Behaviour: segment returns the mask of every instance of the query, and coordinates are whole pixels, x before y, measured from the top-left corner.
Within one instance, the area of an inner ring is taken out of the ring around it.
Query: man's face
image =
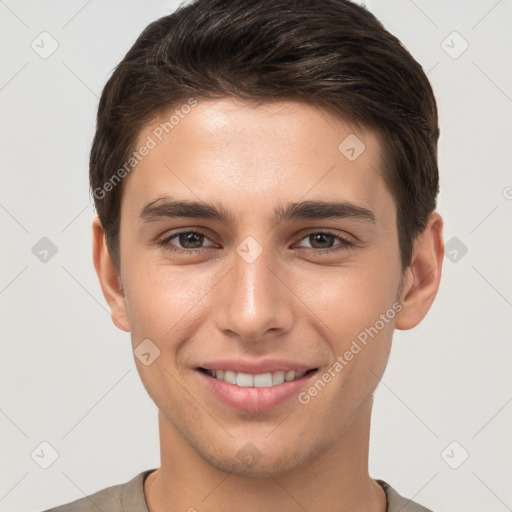
[[[144,340],[151,340],[146,363],[153,359],[156,346],[161,354],[147,366],[136,360],[143,384],[159,409],[167,439],[188,444],[201,457],[217,467],[236,474],[277,474],[295,469],[335,444],[363,409],[384,371],[390,347],[402,275],[394,203],[382,177],[380,142],[372,132],[358,130],[312,106],[286,100],[256,107],[235,99],[201,100],[159,141],[155,134],[177,107],[147,127],[140,135],[140,146],[150,138],[157,142],[124,183],[120,232],[121,275],[134,350]],[[175,217],[176,209],[167,202],[195,202],[211,213],[214,209],[227,214],[225,218],[182,211]],[[346,203],[346,207],[328,208],[319,203]]]

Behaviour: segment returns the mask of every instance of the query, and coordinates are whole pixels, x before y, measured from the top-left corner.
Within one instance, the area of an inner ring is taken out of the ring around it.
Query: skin
[[[143,487],[149,510],[250,511],[385,511],[386,501],[382,488],[368,475],[368,449],[373,392],[387,364],[394,329],[412,329],[429,311],[439,286],[443,256],[442,217],[434,211],[424,232],[415,240],[412,264],[401,273],[395,204],[381,176],[381,140],[370,130],[358,128],[314,106],[288,100],[255,106],[232,98],[201,100],[139,164],[123,183],[120,232],[120,274],[111,259],[99,219],[93,221],[94,264],[115,325],[131,334],[133,349],[148,338],[160,349],[160,356],[148,367],[135,359],[143,384],[159,410],[161,466],[147,478]],[[321,375],[350,347],[352,341],[398,301],[402,310],[306,405],[293,398],[265,412],[244,412],[220,402],[203,384],[195,368],[200,362],[221,358],[284,358],[307,363]],[[275,220],[272,215],[274,207],[307,200],[344,200],[373,211],[375,223],[353,218]],[[232,213],[232,222],[193,218],[160,218],[144,222],[139,218],[143,206],[163,196],[220,205]],[[349,134],[354,134],[367,146],[358,158],[350,162],[337,148]],[[264,250],[251,264],[242,259],[235,249],[250,235]],[[184,230],[204,233],[203,243],[188,244],[171,235]],[[255,456],[250,463],[236,454],[249,442]],[[139,136],[143,142],[167,115],[149,124]],[[310,237],[324,229],[336,236],[325,239]],[[354,246],[343,246],[338,236],[354,241]],[[340,247],[340,251],[322,255],[326,248]],[[171,252],[172,246],[185,252]]]

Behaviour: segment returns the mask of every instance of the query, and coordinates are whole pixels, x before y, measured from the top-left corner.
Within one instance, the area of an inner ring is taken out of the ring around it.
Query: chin
[[[292,473],[307,465],[324,450],[320,447],[312,445],[303,446],[295,444],[289,447],[281,445],[279,451],[276,447],[259,449],[249,441],[240,449],[236,451],[232,448],[217,447],[213,451],[211,447],[196,447],[196,451],[201,458],[223,472],[242,477],[263,478],[276,477]]]

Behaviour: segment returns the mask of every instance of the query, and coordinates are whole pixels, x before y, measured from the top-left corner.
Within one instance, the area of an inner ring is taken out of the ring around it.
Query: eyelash
[[[331,232],[322,230],[323,231],[313,231],[303,236],[299,241],[299,242],[313,235],[319,235],[319,234],[332,236],[340,241],[338,245],[332,248],[322,249],[309,248],[301,247],[308,254],[314,253],[315,255],[322,254],[329,254],[348,249],[356,245],[351,240]],[[209,248],[207,247],[202,247],[194,249],[185,249],[174,246],[170,243],[171,240],[183,234],[188,234],[192,233],[202,235],[206,238],[208,238],[206,234],[200,231],[190,230],[183,231],[177,232],[171,235],[166,237],[158,243],[159,246],[170,252],[184,253],[198,253]]]

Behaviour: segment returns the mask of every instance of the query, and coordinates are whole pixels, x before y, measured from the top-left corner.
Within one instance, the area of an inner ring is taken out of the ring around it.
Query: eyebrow
[[[375,224],[376,218],[372,211],[347,201],[329,201],[315,200],[296,203],[290,203],[284,207],[280,205],[274,209],[274,219],[278,223],[284,220],[309,220],[335,218],[350,218],[364,221]],[[234,224],[234,215],[223,206],[196,201],[182,200],[173,200],[167,197],[157,199],[145,205],[140,211],[139,218],[142,222],[151,222],[166,218],[177,218],[181,217],[217,220],[226,224]]]

